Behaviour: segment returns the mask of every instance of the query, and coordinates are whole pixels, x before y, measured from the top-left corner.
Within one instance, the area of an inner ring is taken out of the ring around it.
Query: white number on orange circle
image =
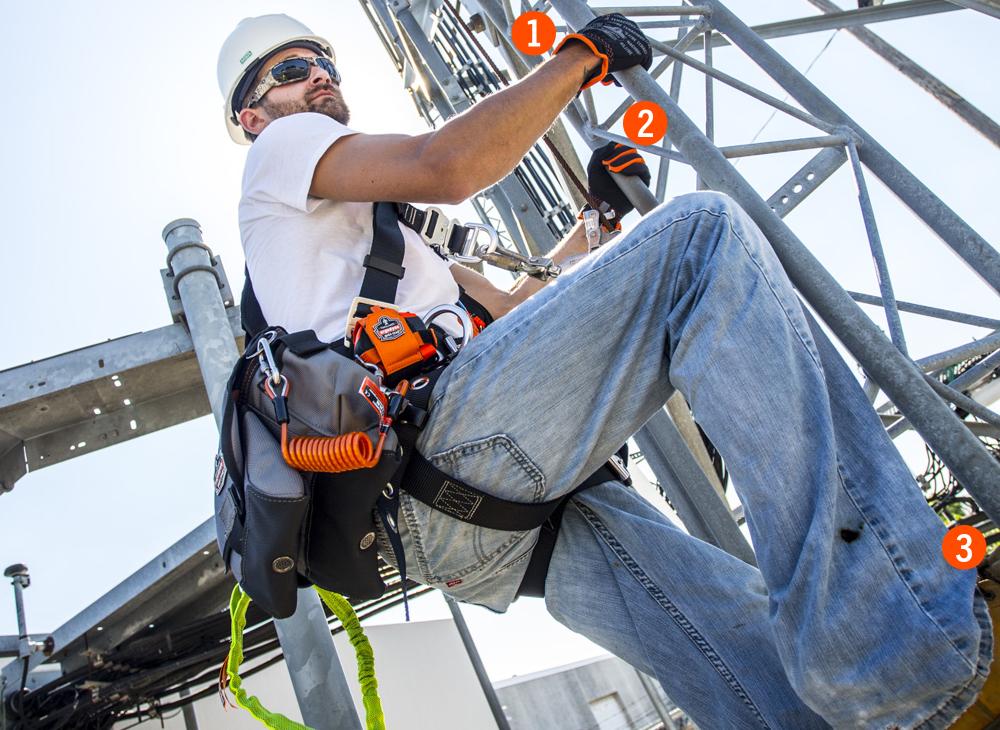
[[[972,541],[972,537],[967,534],[959,534],[956,541],[960,543],[961,549],[956,556],[957,561],[965,563],[971,561],[973,557],[973,553],[971,549]]]

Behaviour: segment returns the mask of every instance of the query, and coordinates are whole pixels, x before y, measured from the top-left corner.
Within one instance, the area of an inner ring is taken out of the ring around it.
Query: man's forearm
[[[462,114],[452,119],[431,135],[424,150],[429,159],[448,160],[447,167],[451,179],[460,179],[468,197],[498,181],[510,173],[531,147],[549,128],[578,91],[588,74],[600,65],[600,60],[582,45],[574,43],[546,62],[521,81],[490,96]]]

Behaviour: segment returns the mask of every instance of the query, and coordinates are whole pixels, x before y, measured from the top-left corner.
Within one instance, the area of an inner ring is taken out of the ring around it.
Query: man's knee
[[[645,217],[666,217],[676,218],[692,213],[704,212],[717,214],[730,213],[742,210],[735,200],[725,193],[713,191],[698,191],[680,195],[666,201],[647,213]]]

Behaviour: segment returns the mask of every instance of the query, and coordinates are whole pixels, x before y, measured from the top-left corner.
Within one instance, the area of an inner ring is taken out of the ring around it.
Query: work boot
[[[983,578],[977,585],[986,599],[994,631],[994,643],[993,660],[985,683],[975,702],[956,721],[949,730],[987,730],[991,728],[1000,728],[1000,661],[998,657],[1000,653],[1000,583],[991,578]]]

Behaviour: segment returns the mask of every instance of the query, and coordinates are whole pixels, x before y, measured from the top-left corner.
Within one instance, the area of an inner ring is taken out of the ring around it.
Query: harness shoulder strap
[[[388,303],[394,303],[399,280],[403,278],[406,269],[402,266],[405,252],[405,243],[399,225],[399,214],[395,203],[385,202],[376,202],[373,206],[373,236],[369,254],[364,258],[365,273],[360,292],[362,298],[373,299]]]
[[[248,338],[268,328],[268,324],[264,317],[258,300],[255,294],[249,272],[248,267],[245,267],[245,279],[240,303],[241,311],[241,325]]]

